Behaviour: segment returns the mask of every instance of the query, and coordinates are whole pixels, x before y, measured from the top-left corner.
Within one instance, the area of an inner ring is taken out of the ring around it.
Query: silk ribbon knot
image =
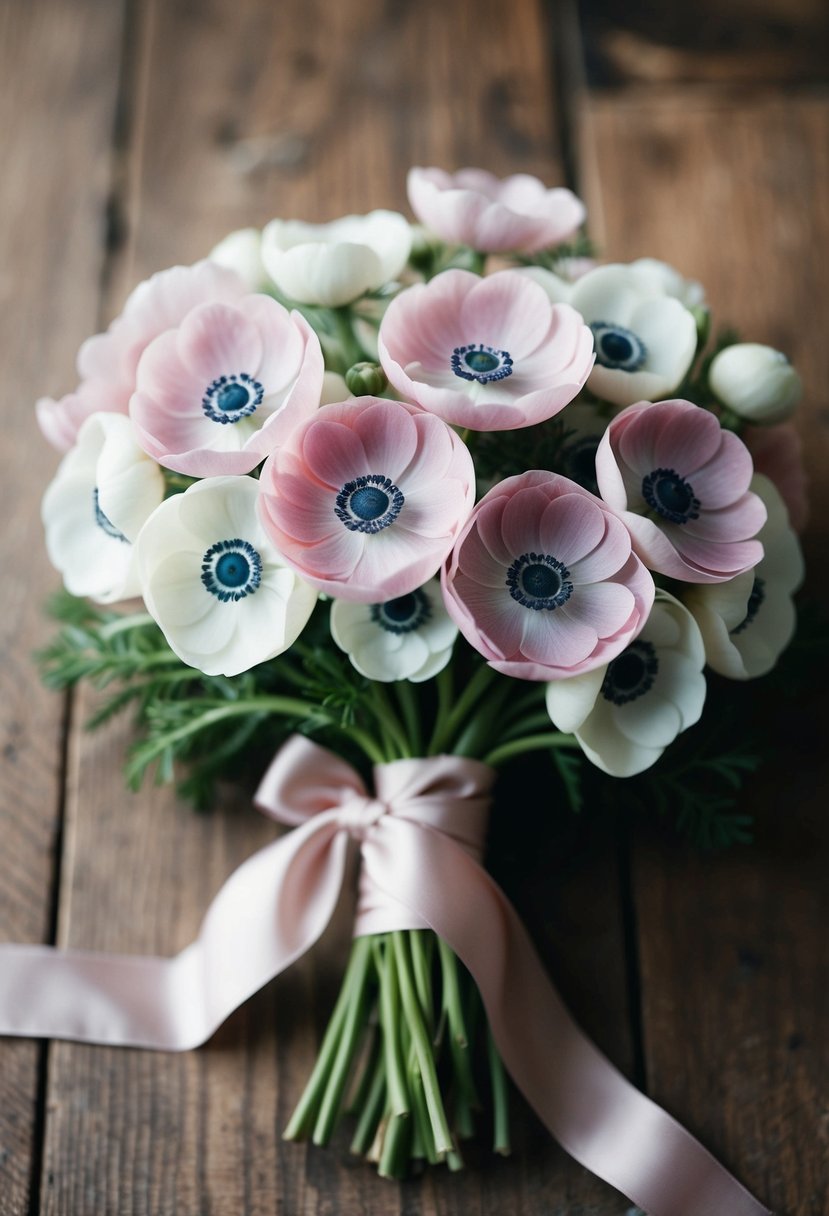
[[[231,875],[208,908],[197,939],[174,958],[137,957],[11,944],[0,944],[0,1034],[64,1039],[169,1050],[185,1050],[202,1044],[232,1011],[312,946],[328,925],[343,886],[351,837],[359,842],[361,869],[355,934],[430,927],[453,949],[477,982],[500,1054],[515,1082],[552,1135],[575,1158],[653,1216],[771,1216],[677,1121],[634,1088],[577,1028],[554,989],[513,907],[479,863],[495,771],[476,761],[452,756],[397,761],[375,767],[373,795],[350,764],[299,736],[281,749],[256,792],[257,807],[295,830],[259,850]]]

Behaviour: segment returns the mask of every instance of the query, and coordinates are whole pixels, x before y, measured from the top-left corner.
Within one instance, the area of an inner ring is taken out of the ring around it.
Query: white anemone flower
[[[262,234],[259,229],[252,227],[233,231],[220,241],[211,251],[208,256],[209,260],[225,268],[236,272],[245,283],[250,292],[261,292],[267,287],[269,279],[263,264],[261,254]]]
[[[804,562],[797,535],[790,526],[785,505],[774,484],[763,475],[755,474],[750,487],[764,501],[768,518],[758,535],[764,549],[764,557],[755,568],[723,584],[692,587],[684,599],[701,629],[709,666],[719,674],[729,678],[743,680],[762,676],[772,669],[794,635],[797,615],[791,598],[804,579]]]
[[[366,215],[349,215],[326,224],[315,225],[299,221],[273,220],[263,229],[261,253],[265,268],[280,292],[292,301],[326,307],[337,307],[350,303],[370,291],[377,290],[401,274],[409,257],[412,237],[409,222],[399,213],[383,210],[376,210]]]
[[[630,264],[630,268],[647,277],[665,294],[678,300],[688,309],[702,309],[707,308],[705,289],[700,282],[686,278],[671,265],[658,259],[646,257],[637,259]]]
[[[348,654],[352,664],[364,676],[380,682],[389,682],[406,679],[416,683],[429,679],[448,665],[458,629],[445,610],[438,579],[433,579],[413,592],[382,603],[360,604],[337,600],[332,603],[330,625],[334,642]]]
[[[571,283],[542,268],[531,268],[525,272],[543,287],[554,303],[568,303],[579,312],[593,333],[596,352],[596,362],[587,381],[587,388],[604,401],[623,407],[641,401],[656,401],[667,397],[679,386],[693,359],[697,344],[697,324],[694,314],[668,290],[668,281],[664,275],[634,265],[610,264],[597,267]]]
[[[143,524],[164,498],[165,487],[161,468],[140,448],[130,419],[122,414],[97,413],[90,416],[80,428],[75,445],[63,459],[42,501],[42,516],[50,560],[62,574],[66,588],[72,595],[88,597],[101,604],[136,597],[140,591],[133,544]]]
[[[596,477],[596,452],[610,422],[616,411],[607,405],[582,401],[577,399],[566,408],[561,415],[565,436],[560,453],[560,472],[599,497],[599,492]]]
[[[702,669],[706,658],[699,628],[688,610],[667,592],[658,591],[649,617],[639,636],[611,663],[585,674],[547,684],[546,705],[553,723],[562,731],[574,734],[588,760],[607,773],[617,777],[631,777],[651,767],[679,734],[699,720],[705,699],[706,684]]]
[[[292,645],[310,618],[318,594],[287,567],[266,536],[257,516],[258,481],[244,475],[209,478],[166,500],[152,515],[139,535],[136,548],[142,590],[147,608],[162,630],[171,648],[183,661],[209,675],[236,675],[281,653]]]

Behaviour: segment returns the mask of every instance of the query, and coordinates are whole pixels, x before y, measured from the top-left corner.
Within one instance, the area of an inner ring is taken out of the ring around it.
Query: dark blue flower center
[[[512,374],[513,360],[507,351],[497,349],[480,343],[456,347],[451,358],[451,368],[455,375],[466,380],[485,384],[503,379]]]
[[[397,635],[413,632],[431,617],[432,612],[430,603],[424,592],[419,589],[411,593],[379,604],[371,605],[371,620],[385,630]]]
[[[598,486],[596,478],[596,453],[602,436],[585,436],[565,446],[563,453],[564,471],[567,476],[598,496]]]
[[[746,613],[743,619],[735,628],[730,631],[732,636],[740,634],[754,621],[766,597],[765,582],[762,578],[755,576],[751,592],[747,604]]]
[[[128,539],[111,521],[99,506],[99,491],[97,486],[93,491],[93,505],[95,522],[102,530],[105,534],[111,538],[125,543],[129,543]]]
[[[607,368],[629,372],[638,370],[644,363],[647,357],[647,351],[645,345],[635,333],[619,325],[601,321],[590,324],[594,337],[597,364]]]
[[[222,602],[235,602],[255,592],[260,585],[262,572],[262,561],[259,553],[250,543],[239,538],[218,541],[206,551],[202,559],[201,580],[206,589]]]
[[[208,387],[202,401],[203,411],[208,418],[221,424],[235,423],[254,413],[257,407],[263,401],[264,389],[262,384],[246,373],[239,373],[216,378]]]
[[[669,522],[677,524],[683,524],[690,520],[699,518],[700,502],[694,495],[692,485],[672,469],[659,468],[645,476],[642,483],[642,494],[648,506]]]
[[[659,663],[655,648],[650,642],[638,638],[609,664],[601,688],[601,694],[609,701],[617,705],[622,705],[638,699],[650,690],[654,683],[659,667]]]
[[[507,571],[506,583],[512,597],[523,606],[536,610],[553,610],[567,601],[572,593],[573,585],[569,580],[569,572],[563,563],[550,555],[528,552],[516,559]]]
[[[387,477],[376,473],[355,478],[344,485],[336,496],[334,513],[349,530],[372,534],[379,532],[395,521],[405,502],[403,494]]]

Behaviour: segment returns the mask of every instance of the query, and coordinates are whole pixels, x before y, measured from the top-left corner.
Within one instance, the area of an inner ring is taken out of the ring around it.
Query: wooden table
[[[133,284],[158,268],[199,258],[229,229],[294,214],[317,220],[381,205],[405,209],[404,176],[409,164],[484,165],[499,173],[522,170],[572,185],[588,200],[594,236],[613,259],[658,255],[707,285],[716,317],[789,352],[809,386],[799,418],[813,480],[813,515],[806,541],[812,598],[825,591],[827,522],[829,142],[826,9],[816,0],[664,6],[651,18],[606,2],[586,4],[581,27],[569,3],[483,0],[3,0],[0,4],[0,277],[3,386],[0,745],[0,929],[3,939],[172,954],[189,940],[220,881],[274,830],[237,800],[202,818],[159,790],[126,795],[119,766],[129,732],[125,722],[93,737],[84,733],[88,694],[65,701],[41,688],[30,654],[51,635],[38,607],[58,582],[42,547],[38,500],[57,462],[34,426],[33,399],[69,390],[79,341],[108,322]],[[816,675],[814,694],[778,705],[783,751],[751,782],[744,803],[758,814],[757,844],[714,855],[693,853],[648,818],[612,825],[612,812],[572,820],[550,809],[549,850],[529,853],[527,882],[515,893],[556,979],[583,1025],[620,1067],[690,1128],[759,1196],[788,1216],[826,1216],[829,1145],[826,763],[824,689]],[[326,1152],[283,1143],[278,1135],[303,1083],[336,982],[340,927],[320,949],[236,1013],[204,1050],[181,1056],[9,1040],[0,1043],[0,1214],[183,1216],[335,1214],[622,1216],[628,1202],[574,1164],[546,1138],[516,1096],[516,1153],[506,1162],[479,1151],[476,1169],[393,1186],[349,1158],[344,1138]]]

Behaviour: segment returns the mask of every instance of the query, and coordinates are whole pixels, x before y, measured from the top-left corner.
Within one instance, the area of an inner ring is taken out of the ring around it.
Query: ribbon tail
[[[556,1140],[580,1163],[619,1190],[651,1216],[772,1216],[686,1129],[624,1078],[578,1028],[552,985],[520,919],[500,889],[478,864],[445,835],[386,817],[363,846],[363,862],[375,884],[426,922],[454,951],[472,975],[480,991],[499,1052],[514,1081]]]
[[[67,1039],[84,1042],[177,1051],[194,1048],[208,1039],[229,1014],[312,946],[330,921],[342,887],[349,841],[334,812],[321,814],[255,853],[230,876],[209,906],[197,938],[174,958],[118,955],[34,945],[0,944],[0,1035]]]

